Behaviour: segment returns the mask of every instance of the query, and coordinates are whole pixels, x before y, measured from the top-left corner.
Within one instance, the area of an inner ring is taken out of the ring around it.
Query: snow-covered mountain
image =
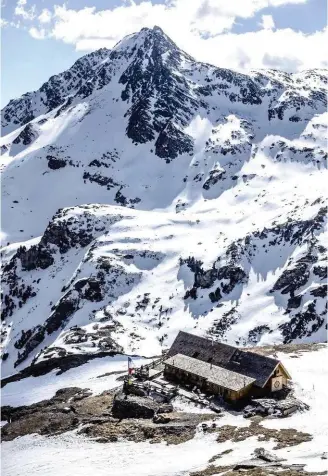
[[[326,152],[327,128],[326,96],[327,70],[313,70],[291,75],[275,70],[252,71],[247,75],[200,63],[179,48],[156,26],[126,37],[111,50],[103,49],[82,57],[67,71],[51,78],[38,90],[11,101],[2,111],[1,165],[2,169],[3,303],[3,375],[9,374],[30,364],[74,354],[124,351],[144,355],[155,355],[168,346],[180,328],[240,345],[252,345],[276,342],[325,341],[327,282],[325,230]]]

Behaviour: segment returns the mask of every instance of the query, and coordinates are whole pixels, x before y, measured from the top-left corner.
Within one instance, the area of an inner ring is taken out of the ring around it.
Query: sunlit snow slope
[[[274,70],[253,71],[247,75],[200,63],[179,49],[158,27],[127,36],[111,50],[101,49],[78,60],[70,70],[53,77],[38,90],[11,101],[2,111],[1,165],[2,169],[3,303],[3,374],[9,374],[34,362],[64,357],[71,353],[132,352],[142,355],[155,355],[170,344],[177,331],[182,328],[240,345],[325,340],[327,283],[325,230],[326,150],[327,131],[326,94],[327,72],[319,69],[290,75]]]

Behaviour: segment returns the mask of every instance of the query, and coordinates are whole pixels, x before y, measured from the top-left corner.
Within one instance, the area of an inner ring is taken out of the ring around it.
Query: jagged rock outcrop
[[[67,163],[64,159],[58,158],[49,155],[46,157],[48,161],[48,167],[53,170],[57,170],[65,167]]]
[[[25,146],[27,146],[31,144],[38,136],[38,134],[35,128],[35,126],[29,123],[24,128],[17,137],[13,140],[13,144],[17,144],[15,145],[21,144]]]

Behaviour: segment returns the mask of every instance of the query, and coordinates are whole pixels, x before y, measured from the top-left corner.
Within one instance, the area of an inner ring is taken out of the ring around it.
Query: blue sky
[[[78,58],[89,51],[105,46],[110,48],[125,35],[147,26],[159,25],[179,46],[198,59],[221,66],[241,70],[256,68],[279,68],[291,71],[327,66],[324,44],[326,32],[327,11],[326,0],[169,0],[165,2],[157,0],[134,1],[104,0],[67,0],[64,4],[59,0],[2,0],[2,63],[1,106],[5,105],[8,101],[30,90],[36,89],[52,75],[67,69]]]

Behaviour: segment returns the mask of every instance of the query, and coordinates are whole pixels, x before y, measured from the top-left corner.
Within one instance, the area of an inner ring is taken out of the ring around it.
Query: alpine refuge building
[[[232,346],[180,331],[168,353],[164,365],[164,374],[167,379],[178,381],[195,385],[202,390],[209,393],[221,395],[226,400],[236,401],[246,397],[271,395],[284,388],[291,377],[280,361],[252,352],[241,350]]]

